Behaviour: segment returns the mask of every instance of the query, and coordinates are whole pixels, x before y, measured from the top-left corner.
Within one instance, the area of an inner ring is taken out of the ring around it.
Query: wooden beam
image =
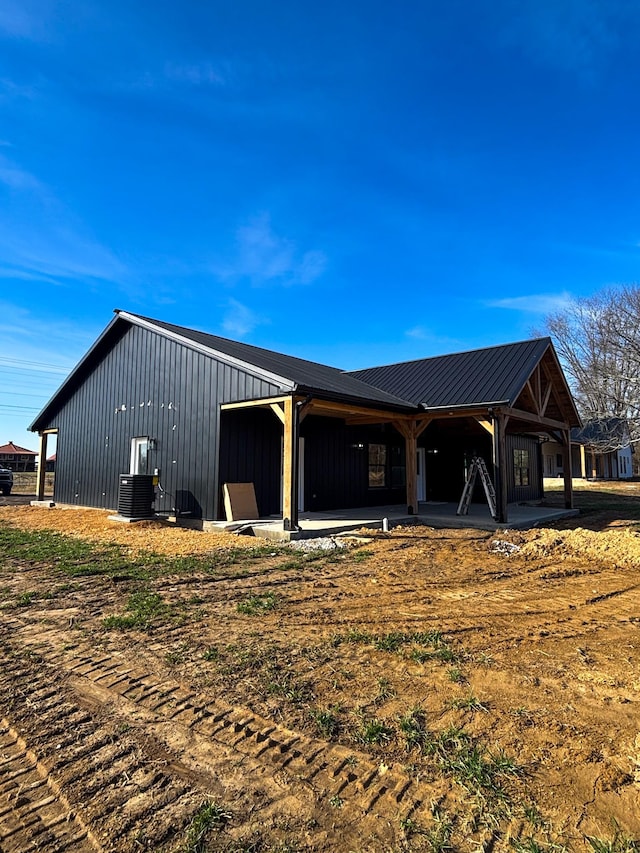
[[[406,475],[406,493],[407,511],[409,515],[417,514],[418,510],[417,469],[417,438],[414,430],[410,434],[405,437],[405,453]]]
[[[545,391],[541,402],[540,415],[544,417],[553,389],[553,384],[549,381]]]
[[[39,435],[39,461],[37,475],[36,495],[38,501],[43,501],[44,499],[47,449],[47,440],[49,432],[45,431]]]
[[[533,423],[542,428],[547,428],[565,430],[570,426],[567,422],[563,422],[537,415],[520,409],[510,408],[505,408],[500,411],[511,418]]]
[[[298,525],[298,504],[296,492],[297,474],[297,458],[296,447],[298,439],[295,419],[297,415],[294,399],[290,397],[284,400],[284,425],[283,458],[283,526],[285,530],[295,530]]]
[[[483,427],[493,438],[494,432],[494,426],[492,422],[482,417],[476,417],[475,419],[481,427]]]
[[[406,500],[408,514],[416,514],[418,510],[417,454],[417,439],[433,419],[429,418],[415,419],[409,420],[397,420],[392,422],[393,426],[405,439]]]
[[[249,400],[237,402],[223,403],[220,407],[222,411],[238,409],[252,408],[269,407],[273,404],[283,403],[286,399],[292,399],[289,397],[282,396],[277,397]]]
[[[285,421],[285,415],[283,407],[282,409],[282,404],[278,403],[271,403],[270,408],[278,418],[284,425]]]
[[[582,444],[579,445],[580,455],[580,465],[581,476],[584,480],[587,478],[586,465],[586,461],[585,446]]]

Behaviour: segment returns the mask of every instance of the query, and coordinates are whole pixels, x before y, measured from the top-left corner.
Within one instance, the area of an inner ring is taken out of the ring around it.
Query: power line
[[[33,361],[22,359],[18,359],[4,356],[0,356],[0,363],[15,364],[20,364],[24,365],[45,367],[49,369],[58,370],[65,372],[68,372],[71,368],[67,366],[51,364],[49,362]]]

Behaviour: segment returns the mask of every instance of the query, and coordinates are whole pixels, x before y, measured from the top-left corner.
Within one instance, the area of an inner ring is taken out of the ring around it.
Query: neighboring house
[[[11,441],[0,447],[0,467],[8,468],[15,472],[35,472],[37,453],[26,448],[20,447]]]
[[[41,434],[41,455],[46,458],[46,435],[57,432],[55,500],[61,503],[116,508],[120,473],[155,473],[159,479],[155,509],[215,521],[223,516],[222,486],[226,483],[253,482],[260,516],[282,515],[284,529],[296,529],[299,510],[327,510],[406,503],[409,513],[417,513],[420,501],[458,501],[471,457],[478,454],[487,461],[497,492],[499,521],[507,521],[507,501],[533,501],[543,497],[540,432],[552,432],[569,455],[571,428],[581,423],[550,339],[545,338],[365,370],[349,372],[118,310],[113,320],[30,427]],[[565,504],[571,506],[571,477],[565,478]]]
[[[46,471],[50,473],[55,471],[56,458],[56,454],[54,453],[46,459]]]
[[[621,418],[609,418],[588,422],[581,428],[572,429],[572,460],[571,469],[573,478],[594,479],[630,479],[633,475],[634,448],[630,440],[628,427]],[[556,442],[551,440],[543,444],[543,465],[545,477],[563,477],[564,469],[561,448]]]

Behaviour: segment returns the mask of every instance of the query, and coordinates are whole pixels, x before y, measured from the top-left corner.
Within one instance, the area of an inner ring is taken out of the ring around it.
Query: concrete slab
[[[579,515],[579,510],[564,510],[546,507],[512,504],[508,505],[508,524],[499,524],[493,520],[487,505],[472,504],[466,517],[456,515],[457,503],[420,503],[418,515],[408,515],[404,506],[389,506],[336,510],[336,512],[300,513],[298,531],[283,531],[281,519],[271,518],[241,522],[206,522],[206,529],[250,534],[275,541],[285,541],[343,534],[363,528],[382,529],[385,522],[391,527],[409,524],[419,524],[439,528],[468,528],[492,531],[503,529],[525,529],[541,526],[555,520]]]

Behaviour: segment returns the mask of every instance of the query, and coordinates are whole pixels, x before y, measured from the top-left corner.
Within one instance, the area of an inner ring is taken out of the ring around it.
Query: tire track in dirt
[[[0,722],[0,853],[16,850],[25,851],[55,851],[59,853],[95,853],[102,849],[97,843],[77,816],[44,765],[39,762],[36,755],[4,717]]]
[[[204,697],[105,652],[100,654],[89,648],[71,653],[39,647],[41,676],[34,679],[30,669],[14,657],[0,679],[27,695],[31,714],[37,713],[36,748],[47,755],[47,765],[98,839],[108,838],[114,810],[119,812],[119,846],[104,845],[104,850],[124,850],[122,839],[142,827],[156,827],[154,842],[159,844],[165,835],[156,828],[183,827],[205,795],[237,802],[242,797],[260,803],[259,814],[262,824],[278,819],[288,804],[295,802],[295,813],[307,813],[325,834],[346,843],[365,836],[389,843],[400,819],[430,818],[429,804],[442,793],[442,781],[416,780],[396,767],[388,767],[365,753],[309,737],[262,717],[247,708]],[[74,698],[63,713],[55,709],[60,703],[60,685],[51,688],[46,673],[59,673],[65,692]],[[341,818],[339,802],[349,802],[349,826]],[[112,727],[98,726],[94,719],[107,714]],[[86,727],[80,743],[72,723]],[[224,768],[237,768],[238,779],[226,777]]]
[[[392,770],[384,770],[366,754],[312,738],[274,723],[245,708],[203,698],[173,682],[162,681],[145,671],[133,668],[106,655],[101,658],[88,655],[72,662],[53,657],[52,663],[67,668],[73,685],[80,691],[88,681],[92,685],[90,692],[105,702],[119,698],[118,708],[126,716],[136,715],[161,731],[170,725],[172,736],[187,744],[197,740],[197,751],[202,754],[204,742],[213,742],[228,755],[234,754],[244,762],[245,771],[263,774],[266,767],[271,775],[286,772],[287,782],[295,789],[300,785],[327,800],[337,797],[348,798],[365,816],[379,803],[384,804],[384,811],[395,814],[401,806],[412,814],[424,797],[424,791],[408,775]]]
[[[11,853],[33,850],[72,853],[134,849],[141,816],[149,828],[145,837],[154,849],[175,835],[202,799],[202,792],[193,792],[184,782],[161,769],[143,755],[135,743],[107,721],[97,718],[69,698],[64,682],[43,661],[21,660],[4,644],[5,661],[0,678],[4,715],[0,732],[0,852]]]

